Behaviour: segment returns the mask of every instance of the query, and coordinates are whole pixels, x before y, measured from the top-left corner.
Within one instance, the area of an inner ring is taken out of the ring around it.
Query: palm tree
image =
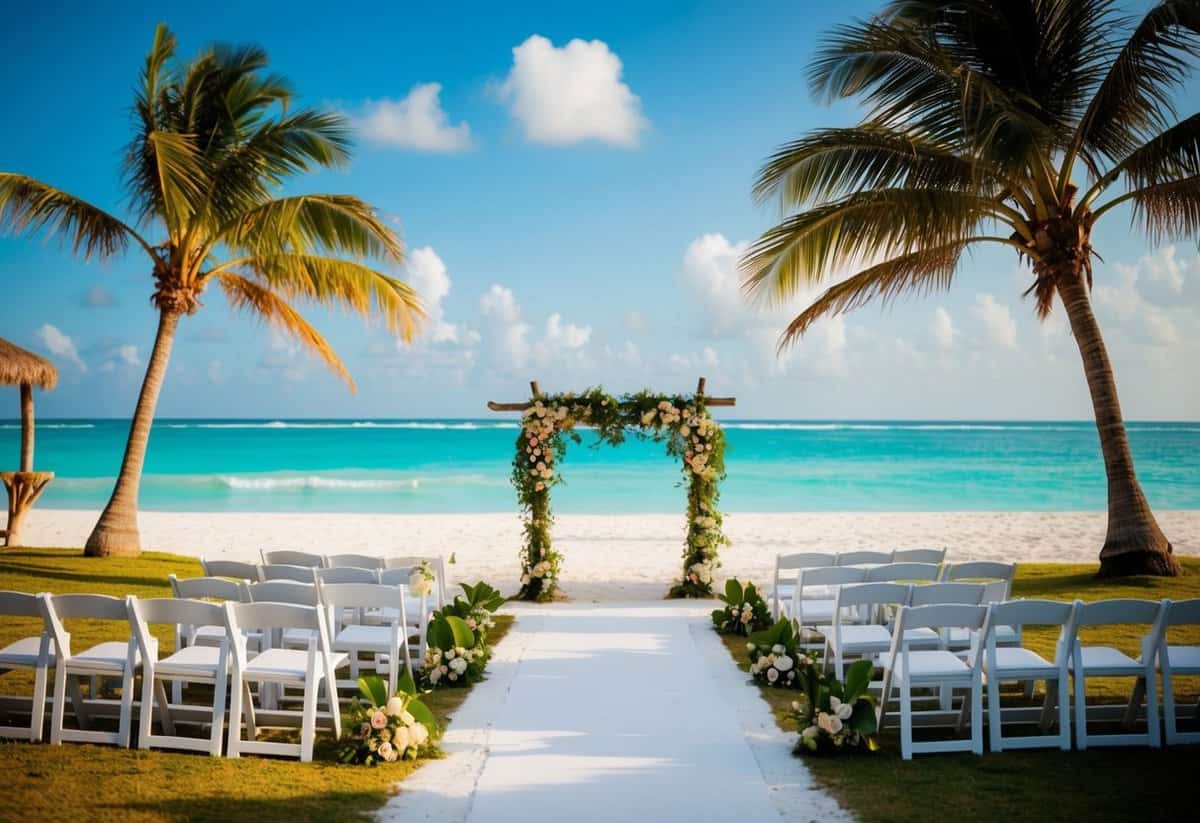
[[[159,25],[134,99],[134,133],[124,161],[124,183],[138,219],[128,222],[48,184],[20,174],[0,173],[0,226],[19,232],[55,234],[85,257],[110,258],[132,246],[148,255],[155,286],[151,301],[159,313],[157,333],[134,414],[121,467],[112,495],[85,546],[88,556],[137,555],[140,551],[137,517],[138,487],[155,410],[179,320],[198,311],[206,287],[216,284],[233,307],[245,310],[299,341],[355,388],[343,364],[324,338],[291,305],[296,299],[341,306],[365,317],[381,315],[390,331],[409,339],[422,310],[410,286],[371,267],[372,260],[400,263],[403,251],[399,239],[366,202],[349,195],[307,194],[276,196],[286,179],[319,167],[336,167],[348,162],[349,133],[343,117],[315,110],[291,110],[292,93],[285,79],[267,71],[267,56],[260,48],[213,46],[185,65],[175,60],[175,36]]]
[[[859,97],[868,112],[857,127],[821,129],[780,147],[762,167],[753,190],[759,201],[778,196],[785,216],[748,250],[742,262],[746,288],[781,300],[849,265],[858,273],[829,287],[788,325],[779,345],[794,343],[817,319],[906,293],[949,288],[964,252],[983,243],[1009,246],[1030,267],[1037,314],[1045,319],[1058,295],[1080,352],[1094,410],[1108,480],[1108,529],[1101,555],[1100,575],[1177,574],[1181,571],[1137,481],[1110,362],[1090,301],[1094,231],[1098,220],[1125,205],[1152,242],[1194,236],[1200,226],[1200,113],[1180,118],[1171,99],[1191,75],[1200,46],[1200,0],[1163,0],[1139,19],[1122,16],[1111,0],[892,0],[877,17],[839,27],[828,37],[808,71],[813,94],[826,99]]]

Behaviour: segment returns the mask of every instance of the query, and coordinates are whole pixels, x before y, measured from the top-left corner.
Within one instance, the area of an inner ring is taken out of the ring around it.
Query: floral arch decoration
[[[579,427],[592,428],[596,446],[621,444],[627,433],[665,444],[667,453],[680,459],[687,490],[687,527],[681,577],[669,590],[669,597],[711,597],[714,570],[719,566],[718,549],[729,542],[722,530],[722,513],[718,510],[719,484],[725,477],[723,430],[711,414],[711,406],[734,406],[736,399],[705,396],[705,378],[700,378],[695,396],[643,392],[615,397],[596,387],[579,393],[542,394],[537,382],[531,383],[532,399],[521,403],[488,403],[492,411],[522,411],[521,431],[517,439],[511,480],[516,489],[524,523],[520,599],[535,601],[552,600],[557,590],[563,555],[553,547],[551,532],[554,521],[550,503],[550,490],[562,480],[560,469],[568,441],[583,442]]]

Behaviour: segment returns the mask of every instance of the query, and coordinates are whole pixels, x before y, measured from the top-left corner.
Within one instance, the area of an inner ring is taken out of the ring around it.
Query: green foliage
[[[427,634],[428,645],[442,649],[465,648],[474,648],[477,640],[475,633],[471,630],[463,619],[457,616],[443,613],[431,619]]]
[[[798,753],[832,754],[847,751],[877,751],[878,747],[873,737],[877,729],[875,701],[869,691],[874,665],[868,660],[859,660],[847,667],[845,681],[839,681],[813,662],[803,666],[799,678],[800,698],[792,704],[794,717],[801,734],[794,749]]]
[[[805,667],[813,663],[813,657],[805,654],[799,649],[799,638],[791,620],[784,617],[768,628],[751,634],[746,645],[750,660],[749,671],[755,679],[763,685],[779,688],[799,688],[801,684],[800,677]]]
[[[688,493],[688,532],[684,550],[682,579],[669,591],[672,597],[712,597],[711,585],[719,548],[729,543],[721,530],[722,516],[716,506],[719,498],[718,484],[724,477],[724,434],[700,399],[641,392],[616,398],[595,387],[578,394],[538,395],[524,414],[522,430],[517,440],[512,475],[525,523],[520,598],[539,602],[554,598],[563,556],[552,547],[551,530],[554,521],[550,506],[550,489],[563,481],[559,468],[568,441],[583,442],[576,426],[589,426],[594,436],[593,446],[620,444],[630,430],[639,437],[664,443],[669,454],[680,458]]]
[[[464,686],[482,680],[490,654],[487,639],[489,630],[495,626],[493,612],[505,602],[499,591],[485,582],[481,581],[476,584],[460,584],[465,593],[432,614],[427,635],[428,646],[421,673],[422,682],[433,688],[444,686]]]
[[[758,592],[753,583],[749,582],[743,586],[736,578],[731,578],[726,581],[724,594],[718,596],[726,605],[722,608],[714,610],[711,614],[714,626],[719,633],[745,635],[771,627],[770,611],[767,604]]]

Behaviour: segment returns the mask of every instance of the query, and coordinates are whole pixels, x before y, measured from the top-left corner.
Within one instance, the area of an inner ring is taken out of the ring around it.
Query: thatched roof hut
[[[0,385],[16,385],[20,387],[20,399],[22,426],[19,470],[15,472],[0,472],[0,480],[6,488],[9,498],[7,528],[0,533],[7,545],[19,545],[21,522],[26,511],[30,508],[53,477],[51,472],[33,472],[34,425],[33,386],[51,390],[57,382],[58,372],[50,361],[0,338]]]
[[[57,371],[50,361],[0,337],[0,385],[37,386],[45,390],[52,389],[56,384],[58,376]]]

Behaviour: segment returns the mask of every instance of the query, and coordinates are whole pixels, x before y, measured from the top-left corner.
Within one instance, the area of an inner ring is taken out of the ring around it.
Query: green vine
[[[551,531],[554,521],[550,505],[550,489],[562,480],[559,466],[565,454],[568,437],[577,444],[583,441],[576,427],[589,426],[595,435],[595,445],[623,443],[627,429],[635,432],[639,437],[665,443],[668,454],[680,458],[687,489],[687,529],[681,578],[669,591],[670,597],[711,597],[713,574],[718,565],[718,548],[729,543],[722,531],[722,516],[716,506],[719,499],[719,483],[724,477],[724,434],[701,399],[641,392],[618,399],[597,388],[576,394],[538,395],[524,413],[521,432],[517,440],[512,475],[524,521],[524,543],[521,553],[522,570],[520,600],[549,601],[556,593],[563,556],[552,546]]]

